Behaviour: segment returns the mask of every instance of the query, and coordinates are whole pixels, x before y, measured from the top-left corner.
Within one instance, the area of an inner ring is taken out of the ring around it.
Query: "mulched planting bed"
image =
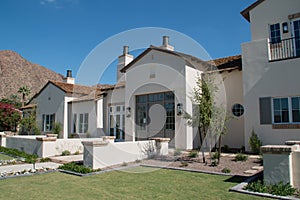
[[[211,165],[212,161],[209,155],[206,155],[206,162],[208,163],[203,163],[202,160],[202,156],[199,155],[199,156],[195,158],[191,158],[186,154],[185,154],[181,156],[176,158],[177,157],[168,157],[153,159],[144,160],[143,159],[142,164],[149,165],[153,165],[171,167],[191,169],[193,169],[211,172],[222,173],[223,168],[228,168],[232,172],[228,173],[232,175],[248,176],[252,176],[254,174],[245,174],[244,172],[251,169],[252,167],[257,166],[261,166],[261,164],[260,159],[256,158],[249,158],[245,161],[235,161],[235,159],[234,155],[230,155],[222,156],[220,162],[217,166],[213,166]],[[257,170],[257,173],[261,171],[262,170]]]

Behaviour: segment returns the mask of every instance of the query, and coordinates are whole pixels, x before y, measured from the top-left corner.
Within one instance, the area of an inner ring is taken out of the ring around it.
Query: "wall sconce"
[[[288,33],[289,32],[288,28],[288,24],[289,23],[285,22],[283,24],[282,22],[282,27],[283,33]]]
[[[131,109],[132,108],[128,107],[126,109],[126,117],[130,117],[131,115]]]
[[[177,114],[178,116],[182,115],[182,107],[183,107],[182,103],[178,103],[177,106]]]

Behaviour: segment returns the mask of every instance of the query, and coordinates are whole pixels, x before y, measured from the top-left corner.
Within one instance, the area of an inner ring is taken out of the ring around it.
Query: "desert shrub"
[[[235,159],[235,161],[244,161],[242,162],[247,161],[248,157],[247,155],[241,153],[237,153],[239,154],[236,154]]]
[[[72,171],[78,173],[85,174],[93,172],[100,171],[100,169],[94,170],[91,168],[87,167],[83,165],[78,164],[74,162],[70,162],[72,163],[69,163],[62,165],[57,169],[60,169],[70,171]]]
[[[210,166],[214,167],[218,166],[218,161],[216,160],[214,160],[212,161]]]
[[[261,141],[258,137],[258,136],[254,131],[253,129],[252,132],[252,133],[249,139],[249,142],[251,150],[253,153],[258,154],[260,153],[260,147],[262,146],[262,142]]]
[[[142,161],[138,159],[134,162],[139,163]]]
[[[174,156],[180,156],[182,153],[183,152],[179,149],[175,149],[174,154]]]
[[[231,173],[231,169],[227,168],[223,168],[222,171],[222,173]]]
[[[71,154],[69,150],[64,150],[61,155],[63,156],[67,156]]]
[[[181,161],[180,167],[187,167],[188,166],[188,162],[184,161]]]
[[[188,156],[191,158],[196,158],[198,156],[199,152],[194,150],[188,153],[190,154]]]
[[[267,193],[275,195],[284,196],[298,195],[297,194],[297,190],[294,188],[288,183],[284,184],[283,182],[280,182],[276,184],[266,185],[263,181],[259,180],[255,182],[253,182],[248,184],[244,189],[255,192],[263,193]]]
[[[121,166],[126,166],[129,165],[125,162],[123,162]]]
[[[47,162],[51,161],[51,159],[47,157],[48,158],[42,158],[41,157],[40,162]]]
[[[217,152],[216,152],[212,155],[212,159],[219,159],[220,158],[220,154]]]
[[[81,153],[77,150],[74,154],[75,155],[79,155]]]

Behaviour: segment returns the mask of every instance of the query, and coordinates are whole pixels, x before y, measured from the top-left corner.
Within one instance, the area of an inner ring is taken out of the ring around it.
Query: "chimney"
[[[71,84],[75,84],[75,78],[72,77],[72,70],[67,70],[67,74],[65,78],[64,77],[64,82]]]
[[[123,46],[123,54],[118,57],[117,74],[117,82],[124,81],[125,81],[124,75],[120,70],[122,69],[134,59],[134,57],[133,56],[129,54],[129,47],[127,46]],[[123,75],[123,79],[122,77]]]
[[[174,47],[170,45],[169,44],[169,36],[163,36],[163,45],[160,47],[167,50],[174,51]]]
[[[72,79],[72,70],[67,70],[67,76],[65,77],[71,77]]]

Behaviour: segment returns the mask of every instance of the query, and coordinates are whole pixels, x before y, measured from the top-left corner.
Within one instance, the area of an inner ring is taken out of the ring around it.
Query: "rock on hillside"
[[[48,80],[63,81],[63,76],[51,70],[41,66],[37,64],[32,63],[22,57],[17,53],[13,51],[7,50],[2,50],[0,53],[0,98],[9,98],[13,94],[18,94],[19,98],[21,95],[17,93],[18,89],[23,86],[26,85],[31,89],[31,93],[29,97],[30,98],[40,90],[48,81]]]

